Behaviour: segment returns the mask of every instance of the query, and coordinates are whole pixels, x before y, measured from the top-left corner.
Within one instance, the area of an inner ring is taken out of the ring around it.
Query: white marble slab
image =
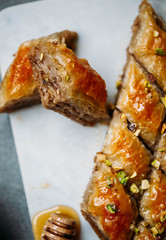
[[[31,218],[38,211],[58,204],[62,204],[72,206],[80,213],[80,203],[81,202],[83,193],[90,178],[93,165],[93,158],[96,152],[100,151],[107,129],[105,125],[98,125],[94,127],[84,127],[56,113],[46,110],[39,105],[33,107],[18,111],[10,115],[15,142],[28,204],[30,214]],[[84,1],[74,0],[47,0],[18,6],[7,9],[0,13],[0,27],[1,31],[0,44],[0,65],[3,76],[12,59],[12,55],[17,51],[19,44],[26,40],[66,29],[77,31],[79,35],[78,48],[78,56],[87,58],[92,66],[97,70],[106,81],[109,98],[113,101],[116,92],[115,85],[118,75],[122,73],[122,69],[126,59],[126,47],[128,46],[131,35],[131,30],[130,28],[137,13],[140,0],[88,0]],[[81,239],[98,239],[86,221],[82,218],[80,214],[82,227]],[[166,12],[166,2],[157,0],[152,2],[159,13],[163,16]]]

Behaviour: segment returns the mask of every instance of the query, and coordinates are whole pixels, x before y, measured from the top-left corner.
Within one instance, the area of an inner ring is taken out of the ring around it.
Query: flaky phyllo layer
[[[74,48],[77,37],[77,33],[66,30],[65,31],[54,33],[50,35],[36,39],[30,40],[23,43],[19,47],[17,52],[14,57],[13,61],[7,70],[5,75],[0,86],[0,113],[6,112],[10,112],[21,107],[28,106],[41,101],[41,98],[38,91],[36,82],[35,82],[33,73],[31,65],[29,59],[29,54],[30,48],[39,44],[47,42],[64,43],[70,48]]]
[[[136,240],[165,239],[166,235],[166,132],[166,125],[164,122],[165,117],[166,99],[166,25],[162,19],[157,16],[152,7],[146,0],[141,3],[139,10],[139,14],[136,19],[133,26],[133,35],[127,51],[127,60],[121,81],[117,84],[119,91],[116,107],[105,140],[102,151],[98,153],[95,158],[95,165],[91,180],[85,193],[83,202],[81,206],[83,215],[89,222],[101,239],[122,240],[132,239]]]

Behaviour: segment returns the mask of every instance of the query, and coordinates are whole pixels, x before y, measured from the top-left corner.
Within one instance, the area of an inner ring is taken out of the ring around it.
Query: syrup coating
[[[7,70],[2,82],[0,86],[0,112],[9,112],[18,108],[32,104],[39,103],[40,101],[40,97],[37,89],[37,85],[35,81],[34,81],[32,69],[30,64],[28,55],[31,47],[39,43],[46,41],[64,43],[66,43],[68,47],[74,47],[74,43],[77,38],[77,34],[66,30],[61,32],[52,34],[48,36],[39,38],[40,39],[35,39],[27,41],[20,45],[12,63]]]
[[[103,106],[105,106],[107,95],[105,82],[95,70],[91,68],[87,60],[85,59],[78,59],[74,52],[66,47],[66,45],[62,44],[54,44],[54,46],[52,46],[49,42],[46,46],[46,43],[45,45],[49,50],[49,54],[53,56],[54,56],[54,60],[57,65],[60,65],[57,70],[62,76],[68,77],[67,81],[65,78],[64,83],[70,85],[71,80],[75,90],[76,90],[81,92],[91,97]]]
[[[154,160],[158,160],[160,163],[161,168],[165,173],[166,175],[166,133],[165,133],[163,134],[162,134],[158,143],[156,146],[156,150],[154,154]]]
[[[133,221],[135,217],[134,209],[130,198],[124,190],[123,186],[116,177],[116,175],[112,172],[111,168],[107,167],[104,162],[100,167],[98,165],[98,169],[95,173],[93,179],[93,190],[88,202],[88,210],[93,216],[97,217],[99,222],[109,239],[114,240],[122,240],[130,239],[131,234],[130,233],[130,225]],[[111,213],[107,208],[107,204],[113,204],[117,207],[117,212]],[[109,177],[114,180],[111,188],[107,188],[107,178]]]
[[[123,116],[118,112],[114,112],[114,115],[109,128],[102,151],[106,154],[108,160],[112,163],[112,167],[116,170],[120,170],[123,169],[129,177],[135,172],[137,173],[136,177],[129,180],[130,183],[134,182],[139,184],[141,180],[145,178],[147,173],[149,170],[149,164],[151,160],[151,155],[145,147],[141,142],[137,136],[135,136],[133,132],[129,131],[126,120],[120,118]]]
[[[139,231],[137,235],[135,235],[134,240],[154,240],[155,239],[152,234],[146,227],[141,224],[143,223],[140,223],[138,227],[138,231]]]
[[[166,178],[162,173],[160,170],[153,170],[152,174],[151,175],[151,180],[149,189],[145,192],[143,196],[141,201],[140,210],[142,217],[152,226],[153,226],[158,223],[160,223],[166,230],[166,221],[162,222],[160,220],[161,217],[163,212],[166,212]]]
[[[29,61],[29,57],[28,55],[30,47],[30,41],[28,45],[28,43],[23,44],[20,46],[13,62],[11,65],[6,84],[7,85],[6,90],[6,96],[8,99],[12,99],[14,98],[16,99],[21,97],[24,96],[32,94],[35,88],[36,88],[36,84],[33,78],[32,73],[32,69]]]
[[[138,62],[139,62],[146,68],[149,73],[152,73],[157,82],[162,89],[166,92],[166,56],[164,55],[159,55],[155,54],[155,50],[158,49],[162,49],[166,54],[166,27],[156,15],[152,7],[148,2],[144,0],[140,6],[140,9],[139,14],[135,21],[133,28],[133,36],[129,49],[130,53],[134,54],[134,55]],[[157,36],[155,37],[154,33],[157,33]]]
[[[60,113],[76,121],[85,125],[92,125],[97,122],[105,121],[105,120],[109,119],[106,109],[105,105],[107,96],[106,88],[104,80],[97,74],[95,70],[93,70],[85,59],[80,59],[75,55],[73,51],[67,48],[65,44],[60,44],[45,42],[45,43],[36,45],[30,49],[29,59],[34,73],[34,78],[37,84],[38,89],[41,97],[42,105],[46,108]]]
[[[159,94],[156,90],[154,86],[148,80],[143,70],[139,64],[135,61],[133,57],[130,56],[126,69],[122,87],[120,93],[117,103],[117,107],[123,112],[125,113],[129,121],[133,123],[136,123],[137,127],[141,130],[139,134],[149,147],[152,147],[155,143],[157,139],[165,113],[165,109],[163,104],[161,103]],[[148,84],[149,88],[146,88],[146,84]]]

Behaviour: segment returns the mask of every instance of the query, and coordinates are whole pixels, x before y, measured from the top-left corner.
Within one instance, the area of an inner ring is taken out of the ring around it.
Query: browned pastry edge
[[[106,112],[105,107],[104,107],[92,97],[85,93],[69,85],[65,81],[62,85],[62,78],[60,70],[56,70],[56,64],[55,66],[53,55],[55,50],[56,45],[52,43],[44,44],[39,44],[35,47],[31,47],[29,55],[29,59],[34,73],[34,78],[37,84],[38,90],[40,94],[42,104],[46,109],[55,111],[77,122],[87,126],[91,126],[98,122],[106,122],[109,120],[109,116]],[[42,62],[40,59],[41,51],[44,57],[43,56]],[[45,76],[49,76],[46,82],[45,84]],[[72,91],[67,92],[70,88]],[[57,66],[60,65],[58,61]],[[54,80],[56,77],[56,81]]]
[[[51,108],[51,109],[46,106],[43,106],[49,110],[52,110],[61,114],[83,125],[88,126],[93,126],[95,123],[100,122],[107,123],[108,121],[107,119],[99,118],[93,118],[92,116],[85,114],[87,115],[84,115],[80,116],[80,109],[77,108],[69,102],[59,102],[59,103],[55,105],[57,106],[53,105],[55,106]]]
[[[109,236],[108,238],[99,224],[97,224],[96,218],[92,216],[93,215],[89,213],[87,208],[88,204],[89,194],[90,196],[91,191],[93,191],[93,174],[95,171],[95,169],[93,169],[92,175],[87,187],[84,194],[82,203],[81,204],[81,212],[84,217],[89,223],[95,232],[101,240],[109,240]]]
[[[140,10],[142,7],[143,4],[145,8],[146,6],[144,5],[149,5],[148,1],[147,0],[143,0],[140,6],[139,7],[139,11],[138,15],[135,19],[133,24],[131,28],[132,28],[132,35],[130,43],[128,49],[127,47],[127,52],[131,55],[133,56],[136,61],[147,73],[151,74],[144,66],[138,58],[130,51],[130,47],[132,43],[135,39],[138,33],[141,26],[140,23],[141,23],[140,18]],[[160,28],[164,31],[166,32],[166,23],[162,17],[157,15],[153,7],[152,6],[153,13],[153,17],[156,23],[159,27]],[[163,94],[164,92],[161,86],[160,87],[156,80],[155,79],[155,85],[160,89]],[[125,70],[125,67],[124,68]]]
[[[96,216],[95,217],[88,211],[88,207],[89,198],[91,194],[93,191],[93,177],[97,168],[96,163],[96,158],[95,156],[94,161],[95,166],[93,169],[92,174],[86,189],[84,193],[82,203],[80,204],[81,210],[81,212],[84,217],[89,223],[97,235],[101,240],[111,240],[109,236],[105,233]],[[137,221],[138,219],[138,210],[136,200],[132,197],[134,196],[130,195],[127,189],[128,188],[124,188],[125,191],[128,196],[129,194],[132,204],[133,208],[135,212],[135,217],[134,221]],[[132,239],[133,232],[131,231],[128,239]],[[114,172],[113,168],[111,168],[113,172]]]
[[[163,18],[162,17],[157,15],[153,7],[153,17],[156,22],[156,23],[162,30],[166,32],[166,24]],[[133,38],[134,40],[136,36],[138,31],[139,31],[140,25],[140,21],[139,17],[140,19],[139,13],[138,15],[135,19],[132,27],[132,35],[133,33],[130,44],[133,40]],[[143,4],[145,8],[146,7],[145,4],[148,5],[150,4],[145,0],[143,1],[142,2],[139,8],[139,12],[142,7]]]
[[[89,222],[91,226],[94,230],[98,236],[101,240],[111,240],[105,234],[105,233],[97,223],[98,223],[98,220],[97,220],[89,213],[87,208],[88,204],[88,198],[92,189],[93,182],[92,181],[93,173],[90,181],[88,185],[84,194],[83,199],[81,206],[81,212],[85,219]],[[130,45],[129,46],[126,51],[127,53],[127,59],[126,63],[123,68],[122,73],[121,77],[120,75],[120,79],[123,83],[124,76],[125,78],[125,74],[128,64],[130,55],[131,56],[132,56],[140,66],[142,68],[146,75],[146,77],[149,73],[147,70],[134,55],[135,54],[130,53],[129,49]],[[166,24],[162,17],[157,16],[157,15],[154,10],[153,14],[154,18],[156,21],[159,27],[166,32]],[[140,24],[139,15],[138,15],[135,20],[133,25],[132,28],[133,36],[132,34],[131,43],[133,39],[136,36],[139,29]],[[164,94],[164,92],[155,80],[156,90],[161,94],[159,95]],[[136,226],[143,220],[139,214],[136,220]],[[116,104],[119,97],[121,91],[119,90],[116,95],[115,108],[116,110]],[[156,143],[159,141],[160,137],[159,135],[154,146],[153,151],[155,150]],[[150,168],[147,179],[149,180],[150,178],[151,170]],[[145,143],[144,143],[140,137],[139,137],[147,149],[149,149]],[[140,205],[139,200],[140,202],[140,197],[137,201],[138,206]],[[127,191],[127,193],[131,196],[133,195]],[[136,235],[132,237],[133,240],[134,238]],[[117,110],[121,112],[118,108]],[[127,190],[126,187],[125,190]],[[142,1],[145,2],[147,1]]]
[[[150,82],[148,75],[150,74],[140,62],[138,62],[134,55],[129,52],[129,46],[126,50],[127,58],[127,60],[123,68],[121,77],[120,78],[121,83],[122,81],[122,85],[118,91],[116,97],[115,106],[115,110],[116,108],[119,112],[123,112],[120,109],[116,107],[117,102],[122,90],[123,84],[123,82],[125,78],[126,73],[130,59],[131,56],[142,70],[146,78],[155,89],[157,93],[158,93],[160,97],[164,97],[165,93],[164,92],[157,83],[155,80],[155,83]],[[153,153],[155,150],[155,148],[160,139],[161,136],[159,132],[158,133],[156,140],[154,144],[150,146],[148,146],[146,142],[139,136],[138,137],[140,140],[145,146],[148,150]],[[163,119],[159,130],[161,130],[162,123],[165,121],[165,117],[163,115]],[[127,118],[128,123],[132,123],[128,120]],[[165,111],[164,115],[166,113]]]
[[[93,175],[95,171],[95,167],[92,172],[92,174],[87,187],[85,191],[83,196],[83,200],[80,206],[81,208],[81,212],[84,217],[89,223],[97,235],[101,240],[109,240],[109,239],[99,225],[96,220],[92,215],[92,213],[91,215],[88,211],[87,205],[88,207],[88,202],[90,194],[93,190]],[[94,159],[94,164],[95,162],[95,157]]]
[[[130,50],[130,46],[135,39],[138,33],[141,26],[140,25],[141,21],[140,20],[140,12],[142,7],[146,8],[149,4],[147,0],[143,0],[140,6],[139,7],[139,12],[137,17],[136,17],[132,26],[132,35],[130,43],[127,49],[127,61],[123,69],[123,73],[121,79],[122,81],[122,83],[125,76],[125,72],[127,67],[130,55],[131,55],[140,66],[143,70],[148,80],[148,74],[151,74],[145,67],[141,62]],[[162,17],[157,15],[153,7],[152,6],[153,16],[153,17],[156,23],[162,30],[166,32],[166,23]],[[150,83],[151,84],[155,86],[156,86],[156,90],[159,94],[161,98],[163,95],[164,97],[165,93],[162,88],[158,83],[153,75],[151,76],[154,78],[155,82],[154,84]],[[151,148],[150,150],[153,152],[156,150],[156,146],[160,140],[161,136],[159,133],[155,143]],[[148,149],[150,149],[149,148],[145,142],[139,137],[140,139]],[[118,91],[117,97],[116,101],[117,100],[119,96],[121,91]],[[165,121],[165,117],[163,117],[163,122]],[[162,127],[162,124],[161,125]]]
[[[109,238],[105,235],[104,231],[100,229],[99,225],[96,224],[96,220],[94,219],[93,219],[92,215],[85,210],[85,212],[82,208],[81,211],[81,212],[84,217],[89,223],[97,235],[101,240],[110,240],[110,238]]]
[[[41,99],[39,94],[36,88],[32,95],[25,96],[21,98],[12,100],[13,101],[8,101],[4,106],[0,108],[0,113],[10,113],[18,109],[25,107],[31,106],[35,104],[37,104],[41,102]]]
[[[0,113],[9,113],[21,108],[33,105],[41,102],[40,94],[39,93],[37,87],[36,87],[31,95],[26,95],[17,99],[8,100],[4,105],[0,106]],[[34,45],[41,41],[53,41],[57,42],[66,43],[66,45],[74,51],[76,48],[76,40],[78,39],[78,35],[76,32],[68,31],[70,30],[65,30],[63,31],[54,33],[47,36],[44,36],[40,38],[29,40],[27,42],[32,42]],[[11,67],[13,63],[14,59],[6,71],[5,75],[1,83],[0,84],[0,94],[2,94],[4,81],[6,76],[8,79],[8,75],[10,75]],[[20,46],[25,43],[27,43],[25,42],[20,45]],[[20,48],[19,46],[18,50]]]

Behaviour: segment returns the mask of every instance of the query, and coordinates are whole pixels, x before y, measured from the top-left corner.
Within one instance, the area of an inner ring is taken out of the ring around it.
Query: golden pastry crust
[[[156,151],[154,153],[154,160],[158,160],[160,162],[160,166],[161,168],[164,172],[166,175],[166,133],[162,134],[160,139],[157,144],[155,148],[156,148]]]
[[[92,178],[86,193],[84,197],[84,202],[81,207],[83,214],[90,223],[95,230],[100,229],[98,233],[100,239],[123,240],[131,239],[132,233],[130,230],[130,226],[136,217],[137,215],[137,211],[134,206],[128,194],[124,190],[123,186],[116,177],[116,175],[112,169],[105,164],[97,161],[95,167]],[[111,213],[107,208],[107,204],[114,204],[117,210],[115,213]],[[112,183],[111,188],[107,187],[107,180],[108,176],[111,180],[112,178]],[[94,222],[97,223],[97,226],[93,225]]]
[[[130,131],[127,127],[127,123],[126,119],[123,119],[123,115],[115,111],[112,119],[106,136],[104,145],[102,151],[102,152],[106,154],[108,160],[112,163],[112,167],[116,170],[120,170],[123,169],[126,173],[129,178],[131,176],[136,172],[137,175],[129,180],[129,184],[133,182],[139,184],[141,180],[145,178],[149,169],[149,164],[151,160],[151,155],[150,153],[141,142],[138,137],[134,135],[134,133]]]
[[[53,110],[62,114],[72,119],[85,125],[91,125],[96,122],[105,120],[109,118],[105,107],[107,95],[105,82],[95,70],[91,68],[87,60],[83,59],[78,59],[72,50],[68,49],[65,44],[58,44],[45,42],[44,44],[39,44],[31,48],[30,53],[30,60],[34,74],[34,77],[38,87],[40,94],[43,106],[49,109]]]
[[[48,36],[33,40],[28,41],[20,45],[20,46],[11,65],[9,67],[1,84],[0,89],[0,112],[9,112],[14,110],[20,107],[40,102],[40,97],[37,88],[36,83],[34,80],[32,69],[29,60],[29,51],[31,47],[35,45],[44,41],[51,41],[62,43],[67,43],[68,46],[74,48],[74,43],[77,38],[77,34],[74,32],[66,31],[61,32],[52,34]]]
[[[141,200],[140,211],[141,215],[152,227],[156,225],[154,224],[160,223],[166,230],[166,221],[161,221],[162,214],[165,212],[166,214],[166,178],[162,173],[160,170],[153,170],[152,174],[151,175],[150,187],[149,188],[144,194]]]
[[[33,42],[29,41],[20,46],[14,59],[12,63],[8,69],[2,82],[0,86],[0,112],[9,112],[27,103],[28,105],[31,103],[33,104],[35,99],[35,102],[40,102],[40,97],[37,90],[36,85],[36,84],[33,78],[32,69],[30,64],[28,55],[30,47],[32,43]]]
[[[134,240],[155,240],[155,239],[152,234],[144,225],[146,223],[142,222],[138,225],[138,234],[135,235]]]
[[[162,89],[166,92],[166,55],[161,55],[155,54],[156,49],[162,49],[166,54],[166,26],[162,19],[155,14],[154,10],[150,4],[145,0],[144,0],[140,6],[139,10],[139,14],[134,23],[133,28],[133,36],[129,48],[129,52],[134,55],[137,61],[150,73],[152,73],[157,82]]]
[[[135,60],[132,56],[129,56],[127,65],[126,65],[124,74],[123,83],[122,87],[120,91],[116,107],[125,113],[129,121],[136,124],[137,128],[141,130],[139,135],[148,146],[151,147],[155,144],[159,135],[161,129],[161,125],[165,114],[165,109],[163,105],[160,100],[160,94],[157,90],[155,86],[150,82],[149,83],[148,75],[143,69]]]

